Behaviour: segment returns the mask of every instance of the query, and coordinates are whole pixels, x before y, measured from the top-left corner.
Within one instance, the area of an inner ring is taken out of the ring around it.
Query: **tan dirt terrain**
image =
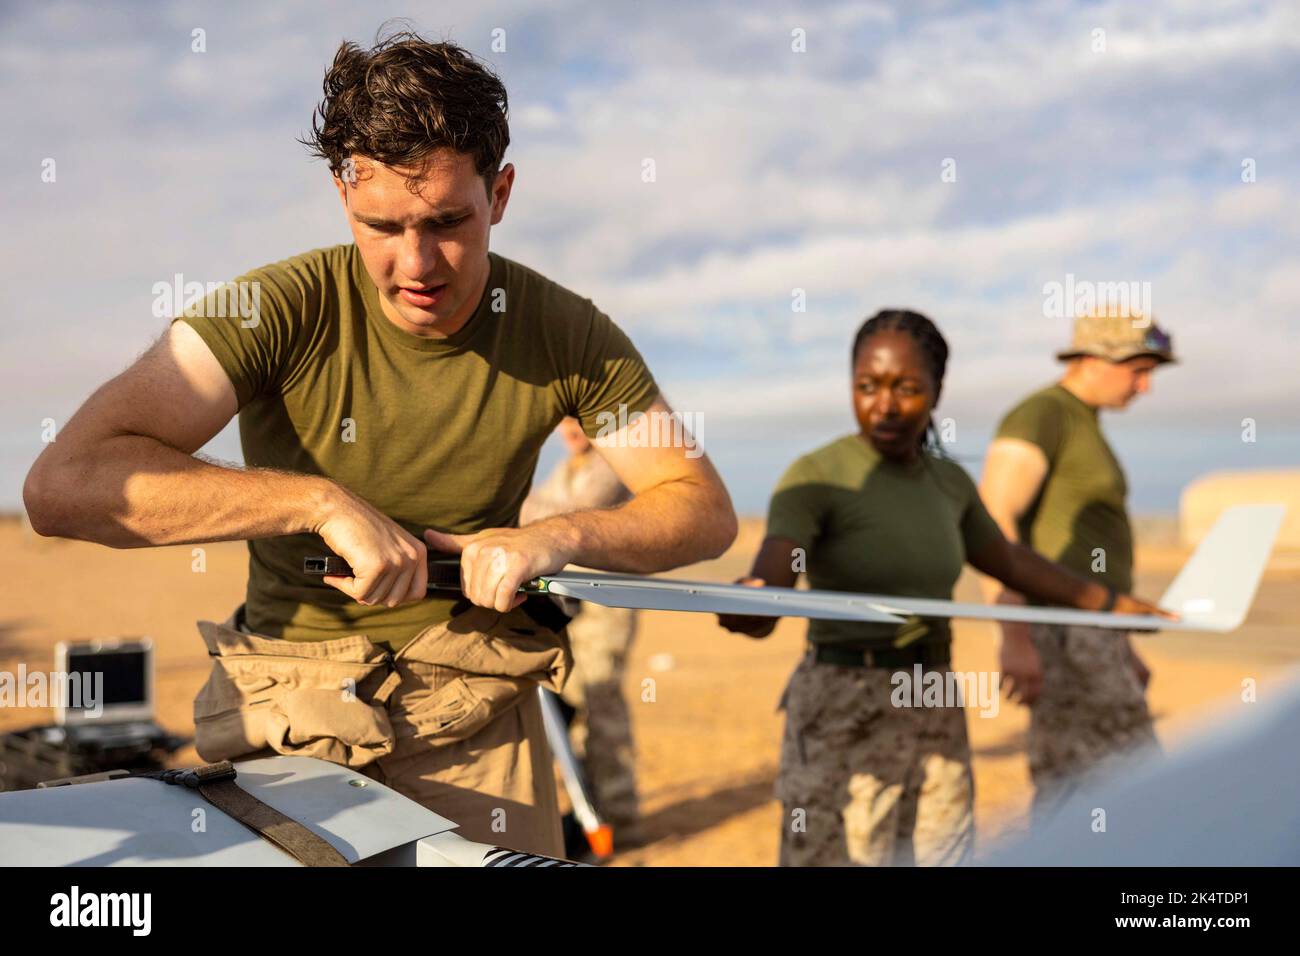
[[[637,740],[647,843],[618,856],[616,863],[635,865],[772,865],[776,859],[780,810],[772,795],[782,721],[775,708],[785,681],[803,650],[804,621],[784,620],[771,638],[759,642],[720,630],[713,615],[645,612],[626,678]],[[0,521],[0,577],[6,588],[0,619],[0,670],[51,667],[57,640],[148,634],[156,645],[158,720],[173,733],[192,734],[191,701],[207,676],[208,660],[193,623],[200,618],[224,620],[242,598],[248,554],[242,542],[203,546],[205,571],[195,572],[192,547],[116,551],[91,544],[38,538],[15,519]],[[1275,555],[1246,626],[1231,636],[1204,636],[1170,632],[1136,639],[1153,671],[1150,698],[1161,739],[1171,748],[1198,722],[1230,718],[1242,708],[1242,681],[1253,678],[1263,700],[1271,683],[1300,660],[1296,623],[1300,613],[1300,562],[1292,552]],[[977,817],[981,846],[1022,825],[1030,794],[1023,747],[1027,719],[1024,709],[1003,700],[995,716],[981,717],[976,706],[967,708],[977,788]],[[1138,594],[1158,598],[1188,552],[1176,546],[1167,526],[1149,522],[1140,525]],[[675,576],[728,582],[746,571],[762,533],[762,521],[747,520],[737,543],[723,558],[677,572]],[[994,625],[957,622],[954,666],[960,670],[996,670]],[[0,732],[51,720],[48,711],[0,707]],[[961,600],[980,600],[974,577],[967,573],[956,591]],[[177,753],[177,765],[198,762],[191,747]]]

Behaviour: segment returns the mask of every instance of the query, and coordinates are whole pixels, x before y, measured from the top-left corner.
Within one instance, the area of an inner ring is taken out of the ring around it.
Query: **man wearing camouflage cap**
[[[1009,539],[1024,541],[1049,558],[1081,574],[1094,576],[1118,594],[1132,589],[1133,535],[1126,508],[1127,482],[1119,462],[1100,428],[1099,409],[1123,409],[1138,395],[1149,391],[1151,374],[1158,365],[1175,361],[1170,337],[1149,318],[1120,309],[1110,309],[1076,319],[1072,344],[1055,356],[1067,366],[1059,381],[1028,396],[1003,417],[987,456],[980,491],[987,508]],[[1088,627],[1003,623],[1000,667],[1010,697],[1032,709],[1027,752],[1035,790],[1034,811],[1038,816],[1065,796],[1083,774],[1097,771],[1120,754],[1157,742],[1144,695],[1150,674],[1124,632]],[[1026,603],[1023,596],[1002,590],[998,603]]]

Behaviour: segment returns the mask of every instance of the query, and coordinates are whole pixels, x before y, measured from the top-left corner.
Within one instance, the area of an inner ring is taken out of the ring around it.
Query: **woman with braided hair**
[[[1135,613],[1162,613],[1150,604],[1085,579],[1004,538],[981,503],[974,483],[960,465],[940,453],[931,415],[939,399],[948,357],[948,345],[931,320],[916,312],[887,309],[865,322],[853,340],[852,395],[858,430],[797,459],[785,472],[771,500],[765,539],[744,584],[791,587],[804,571],[812,588],[948,599],[964,563],[1048,603]],[[950,671],[951,634],[948,620],[911,618],[902,625],[822,620],[809,621],[809,650],[793,674],[781,702],[787,713],[777,791],[783,805],[781,865],[946,865],[969,861],[974,841],[971,758],[961,700],[939,700],[910,687],[918,674]],[[772,633],[776,618],[719,615],[726,629],[760,638]]]

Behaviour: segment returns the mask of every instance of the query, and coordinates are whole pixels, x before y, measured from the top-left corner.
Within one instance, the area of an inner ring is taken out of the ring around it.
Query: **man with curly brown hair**
[[[247,539],[250,559],[246,601],[225,624],[199,622],[214,668],[195,705],[197,749],[208,760],[272,753],[313,755],[358,768],[459,823],[465,837],[550,855],[562,852],[555,789],[535,688],[562,685],[570,660],[562,619],[517,592],[522,583],[570,564],[633,573],[655,572],[720,554],[736,536],[736,520],[726,489],[699,448],[626,440],[645,415],[672,415],[645,363],[626,335],[588,300],[489,249],[490,230],[505,214],[516,171],[502,160],[509,141],[506,89],[492,72],[461,48],[401,32],[366,50],[344,42],[330,67],[308,145],[327,160],[354,242],[304,253],[253,271],[233,283],[256,308],[231,310],[221,289],[187,308],[139,362],[95,392],[33,465],[23,491],[34,529],[122,548]],[[632,497],[619,507],[555,515],[520,529],[517,519],[546,437],[567,414],[576,417]],[[245,468],[211,462],[194,454],[238,413]],[[426,597],[428,553],[460,553],[462,592]],[[324,549],[343,557],[354,573],[349,577],[304,578],[303,557]]]

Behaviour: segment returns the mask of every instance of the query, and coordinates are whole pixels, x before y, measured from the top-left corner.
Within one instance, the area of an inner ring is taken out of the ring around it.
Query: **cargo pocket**
[[[393,731],[386,711],[355,696],[333,688],[305,688],[284,692],[266,708],[264,730],[268,746],[280,754],[314,757],[358,769],[391,752],[393,748]]]
[[[397,743],[397,757],[428,747],[438,747],[468,739],[516,706],[528,695],[536,693],[536,683],[530,680],[450,671],[444,668],[434,668],[431,674],[426,667],[404,674],[402,686],[389,704],[389,713]]]
[[[467,675],[505,678],[531,682],[558,691],[571,667],[571,654],[563,624],[555,630],[518,609],[506,614],[479,607],[472,607],[447,621],[426,628],[398,651],[395,658],[397,665],[433,665]]]
[[[387,707],[398,743],[397,756],[432,746],[440,746],[469,738],[514,707],[528,694],[535,694],[538,685],[557,689],[563,684],[571,659],[561,617],[559,632],[519,609],[504,615],[490,609],[471,606],[449,620],[426,628],[397,652],[394,662],[401,680]]]
[[[391,728],[384,710],[367,702],[387,671],[386,656],[362,635],[315,643],[295,643],[242,632],[234,628],[235,616],[223,625],[201,620],[197,625],[213,659],[211,675],[194,701],[195,748],[205,761],[235,759],[269,748],[279,753],[311,756],[359,767],[383,755],[391,746]]]
[[[495,714],[488,702],[472,691],[466,676],[455,676],[434,686],[432,677],[409,677],[403,681],[403,688],[391,703],[389,712],[399,751],[408,751],[413,747],[440,746],[465,739],[486,725]]]
[[[265,714],[257,712],[261,709],[269,708],[271,701],[267,700],[240,706],[225,707],[213,713],[200,716],[198,712],[202,699],[196,700],[195,731],[195,747],[199,757],[208,762],[237,759],[266,748],[264,728]]]

